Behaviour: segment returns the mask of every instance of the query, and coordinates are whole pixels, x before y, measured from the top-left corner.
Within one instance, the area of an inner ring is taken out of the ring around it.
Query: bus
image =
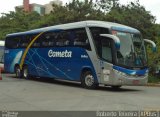
[[[45,77],[57,79],[62,80],[67,80],[80,82],[83,87],[88,88],[94,88],[101,84],[113,87],[114,88],[118,88],[124,85],[144,85],[148,82],[148,78],[147,55],[146,54],[145,42],[152,44],[153,48],[153,52],[156,48],[156,44],[152,41],[147,39],[142,39],[142,35],[138,30],[131,27],[120,24],[110,22],[100,21],[94,21],[86,20],[88,21],[83,21],[46,27],[32,30],[24,32],[14,33],[6,35],[5,44],[5,58],[4,65],[5,71],[11,73],[15,73],[17,77],[22,78],[20,77],[28,78],[32,76],[37,77]]]
[[[1,40],[0,43],[0,71],[3,72],[4,70],[4,44],[5,46],[4,42],[6,41]]]

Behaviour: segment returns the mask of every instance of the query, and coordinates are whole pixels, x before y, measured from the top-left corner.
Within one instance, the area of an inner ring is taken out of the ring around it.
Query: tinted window
[[[100,34],[109,34],[109,30],[107,28],[95,27],[90,27],[90,29],[93,39],[97,52],[100,58],[101,56],[101,52],[99,48],[102,46],[101,40],[102,36],[101,38]]]
[[[69,37],[69,31],[66,30],[66,31],[59,32],[56,38],[56,46],[61,46],[59,47],[64,46],[71,46],[70,40],[71,41]]]
[[[101,55],[99,56],[103,57],[101,58],[107,61],[112,62],[112,50],[111,46],[112,48],[111,44],[111,40],[110,40],[106,38],[102,38],[101,42],[101,46],[99,51],[101,51]]]
[[[20,40],[20,42],[19,47],[22,48],[26,48],[28,46],[32,39],[32,36],[30,35],[25,35],[24,34],[23,39]]]
[[[36,39],[32,45],[33,48],[39,47],[37,48],[41,47],[41,42],[42,44],[41,40],[41,36],[37,39]],[[30,40],[31,43],[31,39],[32,40],[39,34],[33,34],[35,35],[31,35],[27,38]]]
[[[5,44],[6,48],[10,48],[10,49],[14,48],[18,48],[20,45],[20,39],[24,37],[20,36],[14,36],[12,37],[7,37],[5,41]]]
[[[73,47],[79,47],[84,48],[90,50],[91,50],[87,34],[85,28],[79,28],[81,29],[76,29],[66,30],[58,32],[47,32],[43,34],[33,43],[31,47],[35,48],[36,47],[64,47],[68,46]],[[26,48],[29,44],[38,34],[34,34],[30,35],[25,35],[21,36],[9,37],[6,39],[6,47],[11,48]]]
[[[72,41],[73,46],[80,47],[84,48],[88,50],[92,50],[91,49],[88,37],[85,29],[74,29],[76,30],[72,30],[69,32],[73,35],[71,36],[74,37]]]
[[[59,32],[50,32],[43,34],[41,41],[42,42],[42,46],[45,47],[53,46],[58,47],[64,47],[68,46],[73,47],[80,47],[90,50],[90,46],[88,38],[86,32],[85,28],[80,28],[82,29],[76,29],[66,30]]]
[[[44,34],[40,37],[42,41],[41,40],[42,46],[43,47],[49,47],[56,46],[56,39],[58,34],[59,33],[49,32]]]
[[[97,52],[98,56],[103,59],[109,62],[112,62],[112,40],[104,37],[100,36],[100,34],[108,34],[109,32],[109,30],[105,28],[93,27],[90,28],[90,29],[94,42]]]

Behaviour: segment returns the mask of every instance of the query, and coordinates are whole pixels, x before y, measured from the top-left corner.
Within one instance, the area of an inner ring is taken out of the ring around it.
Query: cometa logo
[[[72,51],[66,51],[68,50],[63,51],[59,52],[61,51],[57,51],[49,50],[48,52],[48,56],[51,57],[59,57],[64,58],[62,57],[67,58],[71,58],[72,56]]]

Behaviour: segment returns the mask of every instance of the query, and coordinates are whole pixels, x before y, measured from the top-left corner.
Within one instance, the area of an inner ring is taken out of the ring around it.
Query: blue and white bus
[[[144,43],[145,41],[152,44],[154,50],[156,47],[155,43],[150,40],[146,39],[142,39],[141,33],[136,29],[123,25],[115,23],[100,21],[82,21],[79,22],[64,24],[43,28],[18,33],[8,34],[5,41],[5,57],[4,66],[6,72],[15,73],[17,77],[22,77],[27,78],[31,76],[38,77],[46,77],[58,79],[76,81],[81,82],[82,86],[86,88],[94,88],[100,84],[102,84],[114,87],[119,87],[123,85],[143,85],[147,83],[148,77],[147,57]]]

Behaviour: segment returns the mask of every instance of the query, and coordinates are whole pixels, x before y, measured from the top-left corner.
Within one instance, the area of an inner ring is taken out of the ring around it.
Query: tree
[[[141,31],[145,38],[149,38],[153,39],[152,33],[156,30],[153,30],[153,25],[155,22],[155,17],[151,15],[149,11],[145,11],[147,10],[142,6],[139,3],[139,1],[134,2],[136,3],[131,2],[127,5],[126,6],[118,4],[114,7],[113,6],[111,10],[107,15],[107,19],[110,21],[119,23],[127,25],[135,28],[140,30]]]
[[[150,14],[150,12],[146,11],[144,7],[139,4],[139,1],[133,2],[131,2],[127,5],[121,5],[118,0],[96,0],[97,2],[96,3],[91,0],[86,0],[82,1],[76,0],[72,0],[72,1],[64,6],[58,6],[55,4],[53,4],[53,10],[54,11],[49,14],[42,16],[35,12],[29,13],[27,13],[21,10],[22,9],[17,9],[16,12],[11,12],[7,14],[3,14],[3,15],[0,19],[0,38],[4,38],[5,35],[9,33],[23,31],[32,29],[37,28],[49,26],[53,25],[58,24],[73,22],[87,20],[99,20],[115,22],[123,24],[139,29],[142,33],[145,39],[146,38],[154,39],[156,34],[155,33],[157,29],[154,24],[155,22],[155,17]]]
[[[12,12],[4,14],[3,15],[0,19],[0,39],[4,39],[6,35],[7,34],[11,33],[24,31],[29,30],[33,28],[35,28],[31,26],[37,22],[37,21],[41,19],[41,17],[38,13],[34,12],[30,13],[27,13],[21,10],[17,10],[17,12],[10,11]]]

